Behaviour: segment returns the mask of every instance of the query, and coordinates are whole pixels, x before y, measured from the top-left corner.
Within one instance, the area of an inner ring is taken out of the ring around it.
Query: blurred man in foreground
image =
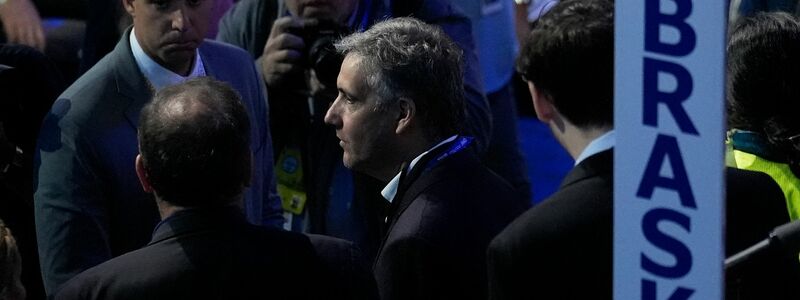
[[[54,104],[42,127],[38,141],[35,166],[35,211],[38,243],[45,289],[51,296],[61,284],[80,272],[109,259],[145,245],[158,221],[158,211],[152,196],[141,190],[132,164],[137,154],[136,132],[141,108],[150,100],[154,91],[199,76],[210,76],[228,83],[241,95],[241,99],[251,117],[251,149],[253,153],[253,175],[250,186],[245,192],[243,210],[252,224],[275,225],[282,223],[279,199],[276,194],[273,176],[272,152],[265,91],[251,58],[240,49],[205,39],[214,0],[124,0],[123,4],[133,20],[133,27],[127,30],[114,49],[66,90]]]
[[[67,283],[59,292],[57,299],[244,299],[267,297],[279,299],[313,299],[311,292],[319,289],[318,281],[308,275],[318,275],[320,264],[308,239],[300,234],[248,224],[241,209],[245,189],[251,182],[252,160],[250,145],[250,123],[247,112],[238,95],[230,86],[205,76],[160,90],[151,103],[142,109],[139,125],[139,153],[135,163],[136,173],[144,190],[154,195],[162,221],[156,227],[149,244],[143,248],[112,259],[86,271]]]

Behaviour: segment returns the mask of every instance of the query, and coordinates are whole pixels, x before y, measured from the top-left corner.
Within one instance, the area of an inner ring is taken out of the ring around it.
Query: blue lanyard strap
[[[403,201],[405,194],[413,182],[423,174],[437,165],[438,163],[468,147],[474,139],[473,137],[459,137],[454,141],[449,143],[449,148],[443,151],[439,148],[434,149],[423,157],[416,167],[411,170],[407,170],[407,165],[405,162],[403,165],[398,189],[394,199],[389,206],[387,213],[389,220],[387,225],[392,223],[396,215],[398,209],[405,204],[407,208],[409,201]],[[425,161],[429,155],[436,155],[436,157],[426,162]],[[423,163],[426,168],[420,168]]]
[[[429,161],[428,162],[423,170],[425,172],[435,167],[438,163],[447,158],[461,151],[469,146],[473,142],[474,138],[467,136],[460,136],[451,144],[450,148]]]

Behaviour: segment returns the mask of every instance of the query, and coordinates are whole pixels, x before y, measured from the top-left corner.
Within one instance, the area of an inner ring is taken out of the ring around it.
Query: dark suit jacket
[[[612,299],[613,187],[613,150],[608,150],[589,157],[574,168],[564,179],[559,191],[515,220],[494,239],[488,249],[490,299]],[[766,237],[773,227],[788,220],[780,188],[765,174],[727,169],[727,216],[726,247],[729,255]]]
[[[382,299],[486,299],[486,276],[485,251],[490,240],[506,225],[523,210],[511,186],[480,163],[474,153],[467,148],[444,159],[429,170],[425,170],[426,162],[450,147],[446,143],[422,158],[407,176],[401,179],[398,193],[390,207],[387,233],[380,248],[374,267],[375,276]]]
[[[313,234],[307,234],[323,266],[323,270],[320,275],[322,281],[321,288],[327,288],[328,292],[323,293],[325,299],[357,300],[378,299],[377,287],[368,262],[361,251],[353,242],[328,236]]]
[[[538,297],[545,299],[611,299],[612,275],[612,259],[613,175],[613,152],[609,150],[588,157],[568,173],[557,192],[516,219],[494,239],[488,249],[489,283],[489,299],[530,299]]]
[[[234,208],[210,208],[181,211],[163,221],[156,229],[149,244],[145,247],[120,256],[87,270],[66,283],[58,293],[55,299],[290,299],[316,299],[320,297],[319,279],[309,277],[320,275],[321,264],[309,239],[301,234],[247,224],[240,212]]]
[[[790,221],[783,192],[771,177],[765,173],[727,168],[726,237],[725,256],[729,257],[765,239],[774,228]],[[741,264],[736,268],[727,269],[725,275],[725,299],[732,300],[743,299],[797,299],[797,284],[800,280],[800,264],[797,253],[783,253],[779,251],[774,251],[762,256],[753,256],[749,262]]]
[[[40,258],[46,290],[51,293],[62,283],[81,271],[114,257],[145,245],[159,219],[154,199],[143,191],[135,174],[134,163],[138,151],[136,135],[140,109],[151,99],[151,88],[137,66],[129,46],[130,28],[123,36],[115,49],[67,89],[54,104],[42,127],[37,145],[35,209]],[[200,46],[199,51],[208,75],[231,84],[239,93],[251,117],[253,161],[254,167],[251,187],[246,191],[244,205],[247,218],[251,223],[277,225],[282,221],[280,201],[275,192],[272,164],[272,153],[267,111],[263,85],[248,54],[240,49],[212,41],[206,41]]]

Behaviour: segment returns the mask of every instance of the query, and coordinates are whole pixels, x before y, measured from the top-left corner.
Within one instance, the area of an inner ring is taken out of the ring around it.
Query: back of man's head
[[[528,36],[517,63],[518,70],[525,79],[533,83],[539,92],[549,99],[562,115],[573,124],[581,128],[607,127],[613,125],[614,45],[613,2],[606,0],[568,0],[559,3],[543,16],[539,20]]]
[[[441,29],[412,18],[402,17],[381,22],[364,32],[356,33],[346,37],[335,45],[338,51],[346,55],[356,55],[361,59],[359,68],[367,75],[367,87],[378,94],[378,109],[387,109],[400,98],[407,98],[413,100],[428,134],[435,138],[447,137],[460,132],[465,112],[461,50]]]
[[[739,21],[732,30],[728,46],[728,71],[727,76],[729,125],[733,128],[780,136],[800,134],[800,119],[796,116],[800,108],[800,23],[793,15],[782,13],[763,13]]]
[[[157,198],[177,206],[192,207],[225,204],[238,199],[249,182],[251,174],[250,135],[250,125],[248,115],[236,91],[226,84],[207,77],[202,77],[160,90],[149,104],[144,107],[141,113],[139,128],[139,144],[142,163],[147,178],[155,193]]]

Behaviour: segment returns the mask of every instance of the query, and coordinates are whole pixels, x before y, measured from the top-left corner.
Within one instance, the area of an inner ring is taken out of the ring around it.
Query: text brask
[[[642,232],[649,243],[660,251],[666,252],[674,258],[674,264],[664,264],[662,260],[653,259],[654,255],[644,250],[640,252],[640,268],[655,277],[644,276],[641,280],[641,291],[642,299],[667,299],[671,300],[688,299],[696,290],[690,286],[681,286],[677,280],[685,276],[693,269],[693,254],[684,241],[662,230],[666,225],[682,229],[689,235],[692,231],[691,217],[680,211],[688,209],[696,210],[697,206],[681,152],[677,136],[659,131],[657,135],[637,190],[636,195],[640,200],[650,201],[656,189],[663,189],[675,197],[675,202],[654,207],[645,213],[641,220]],[[680,134],[700,136],[698,131],[684,107],[684,103],[693,94],[693,76],[681,63],[681,59],[694,51],[697,39],[694,29],[686,21],[692,11],[692,0],[645,0],[645,50],[647,54],[643,62],[643,124],[659,129],[671,118],[680,130]],[[676,83],[674,90],[668,90],[658,83],[660,76],[670,76]],[[664,41],[662,29],[678,33],[677,41]],[[668,285],[671,293],[663,295],[657,293],[657,285]],[[671,2],[675,10],[668,12],[662,11],[662,2]],[[666,163],[671,174],[661,175]],[[665,108],[660,111],[669,113],[659,115],[659,107]]]

